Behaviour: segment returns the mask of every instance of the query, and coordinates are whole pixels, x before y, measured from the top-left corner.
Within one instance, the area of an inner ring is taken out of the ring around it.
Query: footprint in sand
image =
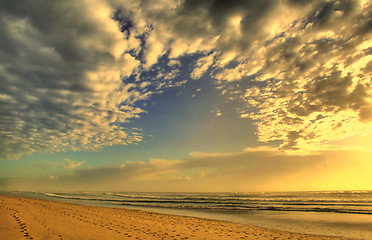
[[[20,232],[23,233],[24,237],[25,237],[29,239],[33,239],[30,235],[27,230],[27,227],[26,224],[20,219],[21,218],[17,216],[17,213],[19,213],[19,211],[15,211],[11,214],[15,220],[18,224],[20,229]]]

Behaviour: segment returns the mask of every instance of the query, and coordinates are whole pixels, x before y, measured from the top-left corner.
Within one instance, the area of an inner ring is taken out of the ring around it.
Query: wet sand
[[[249,226],[226,222],[209,220],[190,217],[168,215],[136,210],[111,208],[77,205],[45,200],[41,200],[0,196],[0,239],[88,239],[209,239],[321,239],[345,239],[333,237],[294,233]]]

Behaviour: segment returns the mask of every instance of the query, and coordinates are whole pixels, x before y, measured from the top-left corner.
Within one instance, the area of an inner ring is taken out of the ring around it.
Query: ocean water
[[[302,233],[310,233],[361,239],[372,239],[372,191],[329,191],[327,192],[272,192],[250,193],[166,193],[96,192],[9,192],[5,194],[11,195],[53,200],[78,204],[110,207],[138,209],[162,213],[197,217],[234,222],[244,224]]]

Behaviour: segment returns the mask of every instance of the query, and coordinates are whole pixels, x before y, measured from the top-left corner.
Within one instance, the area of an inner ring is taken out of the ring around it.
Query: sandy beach
[[[0,239],[97,239],[342,239],[340,238],[305,234],[293,233],[218,221],[195,218],[154,213],[143,211],[89,206],[77,205],[45,200],[30,199],[0,196]]]

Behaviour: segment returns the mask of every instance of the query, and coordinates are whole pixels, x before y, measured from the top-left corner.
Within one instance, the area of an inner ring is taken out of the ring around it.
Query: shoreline
[[[0,239],[347,239],[347,238],[288,232],[222,221],[193,217],[166,214],[140,210],[82,205],[46,200],[7,196],[0,196]]]

